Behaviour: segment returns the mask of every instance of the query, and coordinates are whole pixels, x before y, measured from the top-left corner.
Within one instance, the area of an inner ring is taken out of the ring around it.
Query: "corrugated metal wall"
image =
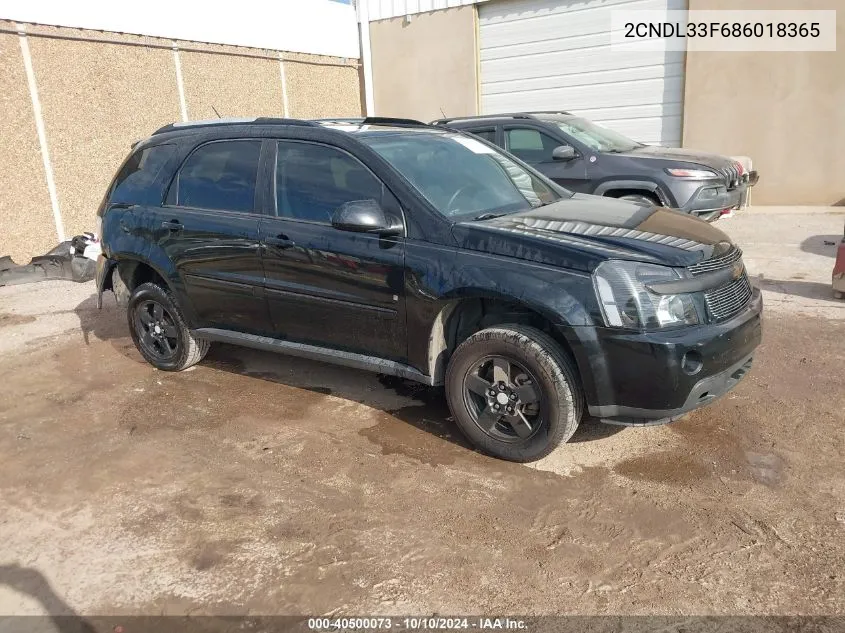
[[[477,4],[486,0],[361,0],[357,2],[368,2],[369,17],[371,21],[416,14],[467,5]]]
[[[479,5],[482,113],[489,113],[553,109],[572,111],[619,131],[641,142],[677,146],[681,144],[684,79],[684,53],[663,51],[630,53],[611,49],[611,11],[622,9],[686,9],[686,0],[500,0]]]

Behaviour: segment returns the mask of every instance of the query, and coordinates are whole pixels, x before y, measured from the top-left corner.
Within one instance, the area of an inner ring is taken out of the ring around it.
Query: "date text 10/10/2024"
[[[393,629],[412,630],[524,630],[526,626],[525,620],[502,617],[475,617],[471,618],[461,617],[450,618],[436,617],[402,617],[398,618],[384,617],[352,617],[350,618],[309,618],[307,624],[309,630],[330,632],[349,631],[386,630]]]

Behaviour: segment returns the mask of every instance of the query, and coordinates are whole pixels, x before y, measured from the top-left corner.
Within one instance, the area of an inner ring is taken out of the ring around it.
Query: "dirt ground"
[[[182,374],[160,373],[142,361],[128,337],[124,317],[108,300],[106,310],[96,311],[92,285],[54,282],[0,289],[0,614],[703,614],[845,614],[845,302],[833,301],[829,288],[834,251],[845,221],[845,211],[772,210],[750,211],[719,224],[743,246],[749,271],[766,294],[765,338],[751,373],[728,397],[669,426],[629,429],[585,421],[571,442],[538,464],[517,466],[472,451],[455,429],[440,392],[391,378],[217,344],[202,364]]]

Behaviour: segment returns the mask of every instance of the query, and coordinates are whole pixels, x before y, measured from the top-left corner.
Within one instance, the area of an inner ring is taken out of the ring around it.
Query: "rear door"
[[[404,237],[382,237],[376,234],[344,231],[331,226],[331,216],[342,203],[374,198],[386,212],[400,218],[402,212],[397,202],[379,179],[355,156],[335,146],[304,140],[281,140],[277,142],[271,189],[267,195],[268,216],[262,222],[263,256],[268,304],[276,337],[395,360],[404,360],[407,354],[404,306]]]
[[[217,327],[252,333],[267,333],[271,327],[263,292],[263,267],[261,262],[259,229],[260,207],[256,201],[256,185],[262,141],[254,139],[211,140],[194,149],[184,161],[169,188],[165,203],[158,211],[153,226],[158,244],[177,268],[197,318],[199,327]]]
[[[504,127],[505,149],[533,167],[558,184],[573,191],[588,192],[590,188],[587,173],[587,163],[582,153],[576,153],[575,157],[569,160],[555,160],[552,155],[553,149],[566,143],[534,127],[522,125],[509,125]]]

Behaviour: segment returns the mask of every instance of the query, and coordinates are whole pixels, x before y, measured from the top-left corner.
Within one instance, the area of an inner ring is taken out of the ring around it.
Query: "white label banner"
[[[611,45],[614,51],[760,51],[783,52],[814,51],[836,51],[836,10],[619,10],[611,12]]]

